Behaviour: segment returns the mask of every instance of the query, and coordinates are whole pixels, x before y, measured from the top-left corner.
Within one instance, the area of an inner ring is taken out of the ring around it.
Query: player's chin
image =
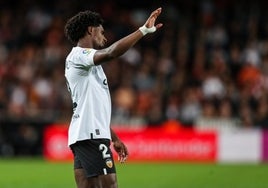
[[[103,41],[104,42],[99,42],[98,45],[99,48],[101,48],[105,46],[105,42]]]

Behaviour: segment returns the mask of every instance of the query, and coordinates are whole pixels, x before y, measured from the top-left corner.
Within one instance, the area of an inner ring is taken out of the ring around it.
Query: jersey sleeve
[[[94,64],[94,58],[93,58],[95,53],[97,50],[89,48],[83,48],[85,49],[81,49],[79,52],[79,56],[78,54],[79,60],[77,63],[81,64],[81,65],[86,67],[93,66]]]

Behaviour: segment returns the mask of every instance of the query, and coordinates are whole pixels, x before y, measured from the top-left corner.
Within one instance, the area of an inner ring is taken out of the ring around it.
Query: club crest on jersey
[[[83,54],[88,55],[90,53],[91,49],[84,49],[82,52]]]
[[[106,166],[110,168],[114,167],[113,166],[113,161],[111,159],[107,159],[106,162]]]

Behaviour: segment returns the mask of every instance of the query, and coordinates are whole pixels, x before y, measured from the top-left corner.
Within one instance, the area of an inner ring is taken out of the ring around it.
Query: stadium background
[[[179,187],[196,188],[203,187],[266,188],[268,184],[267,180],[268,142],[268,103],[267,99],[268,85],[268,23],[267,2],[263,1],[199,0],[153,1],[97,0],[57,0],[53,1],[37,0],[0,0],[0,183],[1,188],[17,187],[74,187],[74,183],[69,151],[66,145],[66,133],[71,114],[71,104],[64,77],[64,63],[66,55],[72,47],[63,35],[63,28],[67,19],[79,11],[89,9],[100,12],[105,20],[105,33],[110,44],[133,31],[143,24],[148,15],[152,10],[161,6],[163,10],[158,22],[164,22],[164,27],[153,35],[145,37],[126,54],[122,57],[104,65],[109,82],[113,105],[112,125],[129,147],[131,156],[127,165],[117,165],[119,183],[120,187],[138,187]]]
[[[179,132],[184,135],[198,131],[215,136],[216,151],[220,147],[227,148],[231,145],[245,141],[244,145],[236,145],[243,151],[250,151],[247,146],[253,149],[245,155],[250,155],[249,161],[258,162],[267,160],[267,149],[268,107],[267,95],[268,89],[268,17],[266,9],[267,3],[262,1],[205,0],[201,1],[136,1],[130,3],[126,1],[83,1],[67,1],[59,0],[51,2],[27,0],[19,1],[0,1],[0,129],[0,156],[42,156],[44,151],[44,132],[51,125],[67,125],[71,116],[71,104],[69,94],[66,89],[64,74],[64,59],[71,46],[64,36],[63,29],[66,20],[71,16],[81,10],[89,9],[100,12],[105,20],[105,33],[110,43],[130,33],[143,24],[151,10],[161,6],[164,10],[158,22],[164,22],[164,27],[156,34],[145,37],[127,53],[122,57],[104,65],[109,82],[113,103],[112,125],[119,130],[127,130],[133,132],[151,128],[150,130],[165,128],[169,135]],[[219,155],[214,153],[212,161]],[[235,142],[226,143],[230,139]]]

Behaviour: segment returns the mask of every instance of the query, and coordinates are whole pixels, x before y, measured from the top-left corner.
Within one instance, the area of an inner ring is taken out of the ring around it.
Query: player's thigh
[[[78,188],[105,188],[101,186],[101,183],[99,178],[97,177],[89,177],[91,178],[86,177],[84,169],[74,169],[75,179],[77,187]]]
[[[77,169],[84,169],[84,170],[86,177],[94,177],[102,175],[106,175],[111,174],[116,172],[115,167],[115,166],[112,154],[110,147],[110,141],[106,139],[98,139],[96,140],[89,140],[81,141],[71,146],[74,156],[74,168]]]
[[[87,188],[88,181],[87,180],[87,176],[86,178],[85,173],[83,169],[74,169],[75,180],[76,182],[77,188]]]
[[[117,182],[117,178],[116,173],[110,173],[112,174],[102,175],[98,177],[102,185],[102,188],[117,188],[118,186]]]

